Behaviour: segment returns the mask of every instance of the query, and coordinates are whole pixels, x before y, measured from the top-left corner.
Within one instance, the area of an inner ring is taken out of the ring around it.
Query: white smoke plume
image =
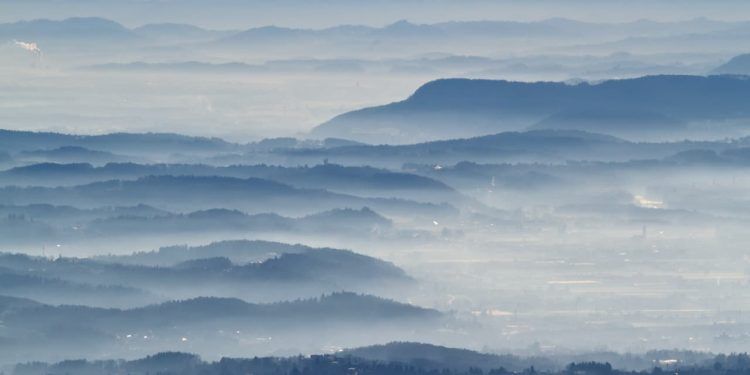
[[[14,40],[14,44],[19,47],[23,49],[33,53],[40,57],[41,57],[42,53],[41,49],[38,47],[37,43],[33,42],[26,42]]]

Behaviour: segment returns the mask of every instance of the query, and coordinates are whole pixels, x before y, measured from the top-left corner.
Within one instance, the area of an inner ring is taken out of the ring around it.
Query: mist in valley
[[[750,331],[749,258],[750,193],[749,22],[742,17],[743,2],[659,1],[629,7],[618,1],[523,2],[379,1],[379,5],[344,1],[283,2],[185,1],[36,1],[0,4],[0,370],[9,374],[242,374],[481,374],[661,374],[665,371],[722,374],[746,372]]]

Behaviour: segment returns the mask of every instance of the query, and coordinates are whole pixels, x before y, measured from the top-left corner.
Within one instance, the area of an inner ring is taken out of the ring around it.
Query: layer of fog
[[[398,44],[381,46],[332,44],[317,52],[314,44],[273,45],[267,49],[197,42],[132,44],[98,40],[71,50],[80,40],[10,40],[0,46],[0,128],[86,134],[153,131],[224,137],[229,141],[162,135],[115,135],[99,138],[3,132],[0,180],[0,274],[11,282],[3,284],[0,360],[6,363],[73,358],[135,358],[167,349],[195,352],[207,359],[231,356],[312,354],[396,340],[421,341],[500,353],[558,354],[604,350],[631,352],[669,348],[724,352],[744,350],[750,341],[748,253],[748,138],[720,139],[715,132],[708,142],[636,142],[574,131],[539,131],[398,147],[361,145],[347,140],[305,141],[309,129],[343,112],[405,99],[425,81],[453,76],[531,81],[623,78],[652,74],[705,74],[748,47],[734,35],[706,30],[694,45],[685,30],[675,35],[595,35],[586,38],[545,36],[445,42],[393,38]],[[316,261],[285,256],[286,245],[260,244],[262,256],[252,257],[254,245],[238,242],[243,257],[190,250],[227,240],[263,240],[349,250],[293,249],[290,254],[310,252]],[[72,10],[45,8],[51,18],[82,9],[135,26],[132,16],[86,3]],[[334,295],[348,307],[374,306],[366,316],[324,296],[343,291],[377,295],[387,300],[347,293]],[[392,22],[387,10],[360,21],[380,26]],[[252,27],[248,22],[220,25],[207,16],[202,25],[222,29]],[[341,22],[313,17],[304,27],[320,28]],[[180,254],[167,262],[154,261],[165,246]],[[268,326],[246,319],[245,312],[262,312]],[[735,19],[720,6],[700,14]],[[16,5],[8,17],[25,17],[28,5]],[[155,12],[151,17],[176,21],[186,17]],[[245,142],[290,134],[300,138]],[[679,15],[707,10],[696,3]],[[272,164],[246,170],[226,166]],[[421,18],[431,23],[443,17],[435,13]],[[706,19],[687,24],[717,26]],[[653,17],[666,16],[662,2]],[[174,6],[164,1],[140,6]],[[263,22],[288,23],[284,17]],[[458,12],[455,19],[476,15]]]

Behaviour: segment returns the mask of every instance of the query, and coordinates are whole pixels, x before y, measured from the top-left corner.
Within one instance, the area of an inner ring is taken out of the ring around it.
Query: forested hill
[[[661,367],[657,365],[651,369],[642,371],[627,371],[615,369],[608,363],[590,362],[571,363],[561,369],[550,371],[539,370],[532,366],[519,371],[510,371],[502,367],[488,369],[476,366],[454,369],[447,368],[435,369],[417,358],[409,361],[395,362],[362,359],[358,357],[337,355],[319,355],[282,358],[271,357],[246,359],[234,358],[223,358],[216,362],[204,362],[197,356],[191,354],[172,352],[164,352],[138,360],[126,361],[97,361],[75,360],[49,364],[37,362],[17,365],[11,373],[15,375],[119,374],[143,375],[147,374],[176,375],[238,375],[242,374],[271,375],[425,375],[617,375],[661,375],[672,374],[695,375],[737,375],[750,373],[750,359],[747,354],[720,355],[702,365]]]

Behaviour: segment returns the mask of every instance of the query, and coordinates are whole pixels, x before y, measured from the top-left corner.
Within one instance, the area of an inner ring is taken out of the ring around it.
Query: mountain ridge
[[[721,75],[711,76],[659,75],[628,79],[605,80],[597,83],[529,82],[477,79],[443,79],[427,82],[405,100],[380,106],[366,108],[339,115],[313,129],[310,134],[315,137],[340,137],[373,143],[382,142],[388,138],[399,143],[481,135],[525,129],[544,119],[564,111],[601,110],[649,112],[683,121],[718,120],[750,117],[750,112],[744,104],[744,97],[750,95],[750,80],[742,77]]]

